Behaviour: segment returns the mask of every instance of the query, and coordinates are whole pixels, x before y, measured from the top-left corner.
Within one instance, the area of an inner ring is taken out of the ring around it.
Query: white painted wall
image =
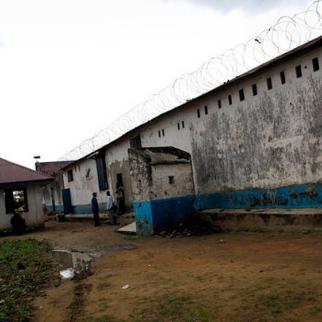
[[[71,200],[73,205],[86,205],[90,204],[93,192],[97,193],[98,202],[105,202],[105,192],[100,192],[99,188],[96,165],[96,161],[92,159],[86,159],[80,161],[76,164],[72,166],[67,168],[64,172],[64,184],[65,188],[69,188],[71,193]],[[68,182],[68,178],[67,173],[71,168],[73,172],[73,181]],[[86,175],[89,170],[89,174],[87,177]]]
[[[110,167],[113,163],[117,161],[119,162],[123,162],[128,160],[128,150],[130,147],[129,139],[125,138],[124,139],[116,144],[111,145],[107,151],[106,152],[106,161],[107,167]]]
[[[106,203],[106,191],[99,191],[98,177],[97,174],[96,161],[93,159],[84,159],[69,167],[64,170],[63,179],[65,188],[69,188],[71,192],[72,205],[86,205],[90,204],[93,192],[97,192],[97,199],[99,203]],[[114,172],[112,167],[117,163],[122,167],[124,162],[128,162],[128,156],[129,140],[126,139],[119,143],[120,144],[110,146],[106,153],[107,178],[109,185],[109,190],[115,201],[116,179],[116,174],[118,170]],[[71,168],[73,171],[73,181],[68,183],[68,177],[67,173]],[[90,170],[90,175],[86,177],[88,170]],[[127,179],[125,174],[123,176],[124,181]]]
[[[152,180],[153,184],[152,191],[153,198],[165,198],[192,195],[194,194],[194,188],[192,178],[191,167],[191,163],[183,163],[179,164],[161,164],[152,166]],[[174,181],[171,185],[169,182],[169,176],[174,177]]]

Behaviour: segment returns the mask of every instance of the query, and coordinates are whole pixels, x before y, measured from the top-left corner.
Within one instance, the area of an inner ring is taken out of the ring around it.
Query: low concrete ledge
[[[64,216],[66,217],[64,218],[71,219],[93,219],[93,214],[69,214]],[[106,214],[101,214],[99,215],[100,219],[108,219],[108,215]]]
[[[120,226],[124,226],[129,224],[133,222],[134,220],[134,213],[130,212],[128,213],[126,213],[118,217],[120,224]],[[67,219],[78,219],[78,220],[82,219],[93,220],[93,214],[69,214],[64,216]],[[105,213],[100,213],[102,214],[99,214],[100,219],[105,220],[111,219],[108,217],[110,216]]]
[[[322,209],[316,208],[294,209],[286,209],[276,208],[274,209],[210,209],[201,211],[200,214],[201,218],[211,224],[211,226],[218,230],[225,231],[287,231],[322,230]]]

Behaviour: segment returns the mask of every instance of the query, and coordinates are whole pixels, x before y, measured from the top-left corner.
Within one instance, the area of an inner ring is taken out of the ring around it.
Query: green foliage
[[[97,286],[98,290],[103,290],[107,289],[111,287],[111,283],[107,282],[103,282],[101,283]]]
[[[31,302],[32,297],[37,295],[37,291],[48,282],[48,277],[52,264],[50,259],[47,255],[50,247],[46,244],[36,240],[30,239],[28,240],[7,240],[0,243],[0,301],[4,301],[0,306],[0,321],[4,320],[17,321],[26,321],[30,320],[32,311]]]

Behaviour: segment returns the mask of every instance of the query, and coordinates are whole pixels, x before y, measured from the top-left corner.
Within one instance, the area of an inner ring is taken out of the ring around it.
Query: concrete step
[[[260,231],[258,230],[283,231],[322,230],[322,208],[307,208],[295,209],[273,208],[268,209],[208,209],[200,212],[200,217],[209,223],[216,229],[224,231]]]
[[[66,217],[64,218],[71,219],[93,219],[93,214],[69,214],[64,216]],[[108,219],[108,215],[106,214],[101,214],[99,215],[100,219]]]
[[[119,220],[120,226],[125,226],[130,224],[134,222],[135,220],[135,216],[133,212],[129,213],[128,213],[121,215],[123,216],[120,216]]]
[[[117,230],[119,233],[128,234],[136,234],[136,222],[132,222],[132,223],[122,227]]]
[[[126,213],[122,215],[118,218],[118,222],[119,222],[121,226],[127,225],[133,222],[134,220],[134,213],[130,212],[131,213]],[[76,219],[78,220],[82,219],[93,220],[93,214],[69,214],[65,216],[65,218],[70,219]],[[108,220],[110,216],[105,213],[100,213],[99,215],[100,219],[104,220]]]

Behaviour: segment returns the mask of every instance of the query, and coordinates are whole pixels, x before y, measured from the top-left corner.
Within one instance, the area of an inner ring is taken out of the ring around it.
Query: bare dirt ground
[[[53,245],[61,248],[87,251],[104,250],[105,254],[94,261],[94,274],[83,280],[63,282],[60,286],[46,290],[46,295],[35,300],[35,321],[213,321],[322,321],[322,233],[242,233],[218,234],[171,239],[159,237],[138,239],[123,236],[113,232],[113,227],[105,226],[95,228],[89,223],[59,223],[49,222],[45,231],[30,233],[22,238],[36,238],[49,240]],[[124,250],[122,245],[136,245],[136,249]],[[126,289],[121,289],[126,284],[130,286]]]

